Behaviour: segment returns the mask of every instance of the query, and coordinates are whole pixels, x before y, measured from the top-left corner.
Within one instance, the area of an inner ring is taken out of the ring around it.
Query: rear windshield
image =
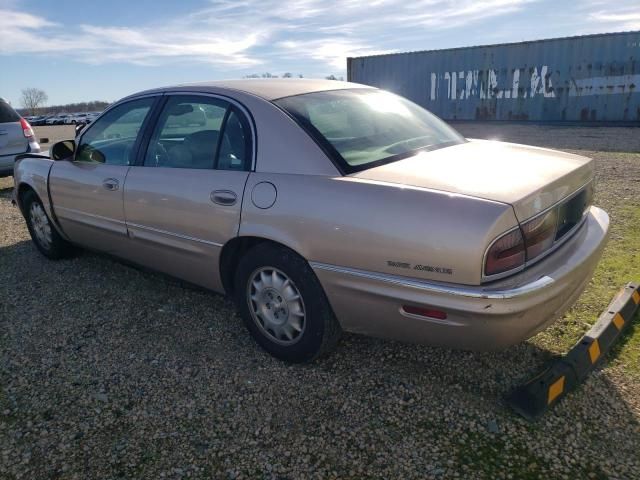
[[[438,118],[419,106],[401,97],[384,91],[372,89],[348,89],[312,93],[278,99],[275,103],[286,111],[327,151],[344,173],[350,173],[409,157],[420,151],[437,149],[465,142],[464,138]]]
[[[20,120],[20,117],[10,105],[4,101],[0,99],[0,123],[4,123],[17,122]]]

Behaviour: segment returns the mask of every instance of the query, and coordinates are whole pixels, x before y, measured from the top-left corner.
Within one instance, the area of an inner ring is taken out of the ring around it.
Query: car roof
[[[136,95],[161,91],[184,89],[186,87],[194,87],[201,91],[209,87],[213,90],[219,91],[225,89],[239,91],[255,95],[270,101],[280,98],[322,91],[361,88],[372,88],[372,87],[355,83],[332,80],[295,78],[262,78],[258,79],[250,79],[228,80],[182,84],[141,92]]]

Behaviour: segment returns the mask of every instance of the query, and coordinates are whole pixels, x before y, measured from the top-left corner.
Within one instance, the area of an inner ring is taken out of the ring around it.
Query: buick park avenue
[[[345,82],[291,79],[212,82],[161,88],[132,95],[112,105],[74,139],[54,144],[48,157],[26,154],[16,162],[14,200],[24,216],[36,248],[51,260],[66,257],[79,247],[103,252],[233,297],[249,332],[271,355],[292,362],[309,361],[332,349],[343,331],[462,349],[499,349],[525,340],[548,326],[574,303],[589,281],[607,240],[609,216],[593,204],[594,165],[592,159],[547,149],[490,141],[468,140],[426,110],[405,99],[382,90]]]

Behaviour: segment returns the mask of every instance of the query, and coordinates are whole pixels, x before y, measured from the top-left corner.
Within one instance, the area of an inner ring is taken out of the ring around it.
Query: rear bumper
[[[344,330],[369,335],[447,347],[475,350],[488,350],[501,348],[517,343],[534,335],[562,315],[577,299],[587,285],[600,258],[608,237],[609,217],[602,209],[592,207],[582,228],[560,248],[546,259],[520,275],[485,286],[465,286],[435,283],[311,262],[314,269]],[[400,308],[404,305],[434,308],[447,312],[446,320],[434,319],[408,314]]]
[[[29,142],[26,152],[15,154],[0,156],[0,177],[13,175],[13,171],[15,162],[17,156],[26,153],[39,153],[41,150],[40,146],[37,140],[33,140]]]
[[[15,160],[15,155],[10,155],[6,156],[0,156],[0,177],[13,175],[13,168]]]

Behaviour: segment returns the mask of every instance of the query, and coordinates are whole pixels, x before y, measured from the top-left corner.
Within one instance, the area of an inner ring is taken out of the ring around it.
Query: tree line
[[[258,78],[279,78],[279,75],[270,73],[271,72],[264,72],[266,73],[258,74],[257,73],[246,75],[242,78],[249,78],[247,79]],[[294,74],[287,72],[281,75],[282,78],[304,78],[303,74]],[[342,76],[338,77],[332,74],[325,77],[325,79],[332,80],[336,80],[343,81],[344,79]]]
[[[22,90],[21,101],[23,109],[18,109],[19,113],[26,115],[39,115],[56,114],[62,112],[67,112],[71,113],[76,112],[103,111],[111,102],[93,100],[95,101],[71,103],[62,105],[45,106],[48,100],[48,94],[42,89],[31,87]],[[245,75],[245,78],[278,78],[278,75],[267,72],[262,74],[255,74]],[[303,74],[294,74],[287,72],[282,74],[282,78],[303,78]],[[330,75],[324,78],[331,80],[338,80],[342,81],[344,77],[337,77],[334,75]]]
[[[110,103],[110,102],[95,100],[93,101],[72,103],[61,105],[42,107],[38,110],[38,114],[44,115],[47,114],[55,114],[61,112],[67,112],[71,113],[76,112],[100,112],[106,108]]]
[[[96,100],[92,101],[71,103],[67,104],[46,106],[48,99],[47,93],[43,90],[33,87],[22,89],[21,100],[22,109],[17,109],[19,113],[25,115],[41,115],[56,114],[62,112],[67,112],[71,113],[78,112],[101,111],[105,109],[110,103],[110,102]]]

